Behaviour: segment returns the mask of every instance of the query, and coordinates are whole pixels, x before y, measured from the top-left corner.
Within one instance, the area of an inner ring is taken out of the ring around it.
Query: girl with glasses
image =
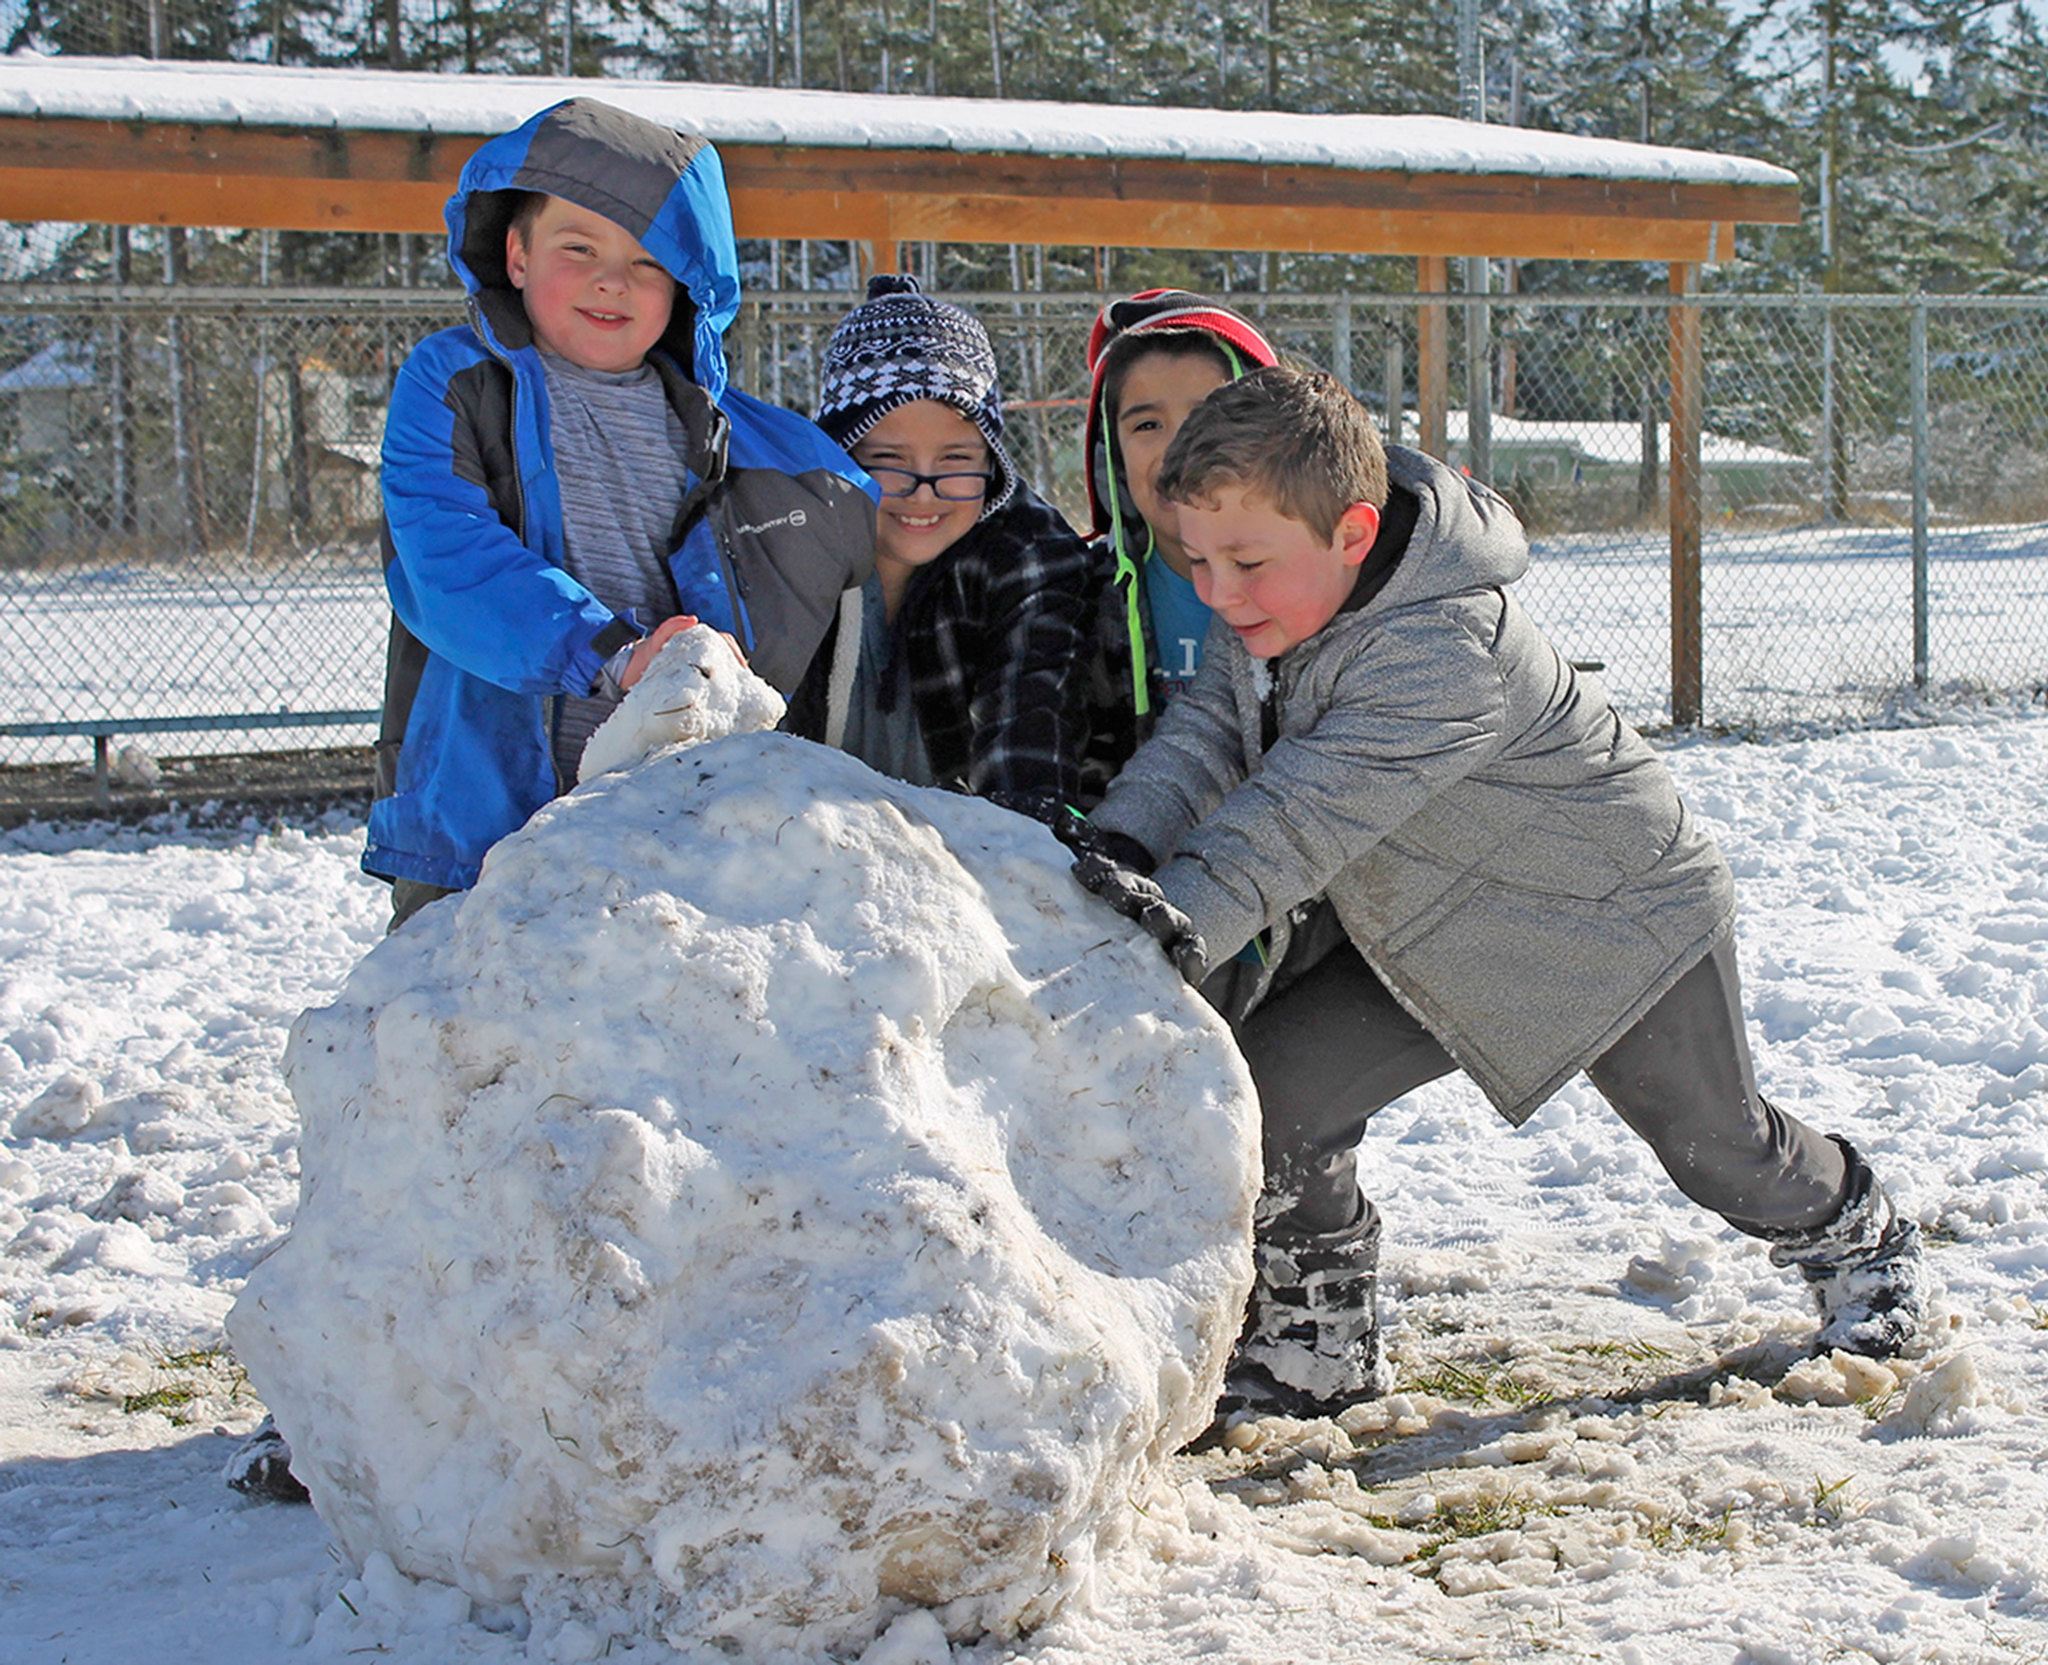
[[[898,779],[971,791],[1049,821],[1078,795],[1088,651],[1099,588],[1086,547],[1060,515],[1025,485],[1003,445],[1004,410],[993,350],[983,325],[966,310],[925,296],[908,275],[882,274],[871,280],[865,302],[840,323],[826,348],[817,421],[879,485],[875,574],[861,590],[846,592],[834,627],[791,703],[788,729],[851,752]]]

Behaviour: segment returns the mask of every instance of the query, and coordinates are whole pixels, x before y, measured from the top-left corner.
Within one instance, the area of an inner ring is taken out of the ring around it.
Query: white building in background
[[[51,343],[0,375],[0,433],[5,435],[5,450],[13,459],[44,461],[63,459],[85,440],[100,400],[93,356],[89,346],[68,340]]]

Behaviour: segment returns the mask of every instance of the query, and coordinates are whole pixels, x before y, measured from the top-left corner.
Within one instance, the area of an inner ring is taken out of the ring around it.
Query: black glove
[[[1156,870],[1157,862],[1150,850],[1136,839],[1117,831],[1095,825],[1083,816],[1069,809],[1066,825],[1053,827],[1056,838],[1080,856],[1095,855],[1136,875],[1148,876]]]
[[[988,802],[1047,826],[1059,836],[1059,822],[1072,816],[1074,812],[1068,809],[1055,794],[997,789],[981,794]]]
[[[1199,984],[1207,969],[1207,949],[1188,916],[1170,903],[1154,880],[1096,850],[1085,850],[1073,864],[1073,873],[1081,886],[1142,927],[1156,941],[1188,983]]]
[[[1093,825],[1083,813],[1050,794],[1028,794],[998,790],[985,794],[987,801],[1045,825],[1059,842],[1077,854],[1100,853],[1116,864],[1146,875],[1156,868],[1156,860],[1143,844],[1127,835]]]

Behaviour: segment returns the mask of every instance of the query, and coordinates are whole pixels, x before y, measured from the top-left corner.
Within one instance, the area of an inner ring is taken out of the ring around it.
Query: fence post
[[[1333,314],[1331,362],[1332,375],[1348,390],[1353,389],[1352,364],[1352,330],[1353,320],[1350,296],[1339,295]]]
[[[181,515],[182,553],[191,558],[204,558],[210,541],[206,501],[203,442],[196,407],[197,382],[192,374],[184,313],[173,309],[166,324],[168,395],[172,430],[174,473]],[[163,230],[162,267],[164,284],[171,287],[183,282],[185,227],[170,226]]]
[[[112,508],[112,529],[121,540],[135,535],[139,526],[135,477],[133,396],[131,386],[130,327],[126,318],[117,311],[110,320],[109,419],[111,424]],[[131,240],[128,226],[114,226],[110,275],[115,283],[125,285],[131,280]]]
[[[749,300],[742,303],[739,314],[739,333],[741,350],[741,372],[745,391],[758,397],[764,395],[761,373],[762,329],[762,309],[759,300]]]
[[[1830,303],[1822,313],[1822,380],[1819,441],[1820,505],[1822,524],[1833,526],[1846,517],[1846,502],[1839,491],[1840,479],[1835,461],[1839,452],[1838,431],[1839,417],[1836,312]]]
[[[1469,472],[1484,483],[1492,484],[1491,432],[1492,400],[1491,308],[1482,302],[1472,302],[1465,309],[1467,431],[1466,454]],[[1464,261],[1467,295],[1485,296],[1490,288],[1490,260],[1483,256],[1473,256]]]
[[[1668,283],[1675,303],[1670,309],[1671,404],[1669,446],[1670,491],[1671,697],[1673,723],[1681,728],[1700,724],[1703,710],[1703,675],[1701,443],[1703,358],[1701,308],[1691,303],[1697,292],[1697,267],[1689,263],[1672,263]]]
[[[1417,365],[1419,449],[1435,457],[1442,459],[1446,451],[1448,385],[1447,318],[1444,304],[1421,304],[1417,319],[1418,361]],[[1447,259],[1441,255],[1423,255],[1417,260],[1417,289],[1424,293],[1443,293],[1447,284]]]
[[[1392,445],[1403,444],[1405,381],[1404,347],[1398,326],[1391,314],[1385,321],[1383,361],[1386,418],[1385,429],[1386,443]]]
[[[1910,347],[1912,502],[1913,679],[1916,690],[1925,691],[1929,675],[1929,460],[1927,305],[1921,297],[1911,310]]]

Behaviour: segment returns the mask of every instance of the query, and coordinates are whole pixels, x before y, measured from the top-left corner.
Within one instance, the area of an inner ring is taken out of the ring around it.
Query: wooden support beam
[[[187,224],[308,229],[437,231],[451,183],[483,139],[388,132],[244,128],[239,126],[4,117],[0,123],[0,215],[142,224]]]
[[[1707,223],[1602,220],[1576,217],[1541,219],[1430,211],[1406,214],[1299,206],[1278,198],[1257,205],[1077,194],[1061,201],[986,196],[786,194],[739,183],[729,169],[736,226],[743,236],[847,235],[846,217],[883,202],[897,234],[907,241],[1035,243],[1054,246],[1159,247],[1230,250],[1275,249],[1314,253],[1464,254],[1474,251],[1527,258],[1668,261],[1703,261],[1714,229]]]
[[[1697,294],[1697,267],[1675,263],[1669,271],[1669,289],[1676,303],[1670,310],[1670,394],[1669,454],[1671,706],[1675,726],[1697,727],[1703,716],[1702,433],[1703,387],[1702,313],[1698,305],[1684,304]]]
[[[1447,449],[1448,373],[1447,309],[1443,304],[1421,304],[1417,310],[1417,352],[1418,450],[1442,459]],[[1447,288],[1448,260],[1442,255],[1425,255],[1417,261],[1417,292],[1442,294]]]
[[[1037,199],[1055,207],[1077,201],[1157,205],[1180,201],[1203,208],[1284,207],[1408,218],[1505,219],[1492,239],[1513,241],[1518,222],[1583,220],[1610,222],[1653,220],[1704,227],[1716,221],[1798,222],[1798,188],[1502,173],[1406,172],[1130,157],[786,145],[721,144],[719,148],[733,189],[764,188],[786,195],[882,192],[893,197],[941,202],[991,198],[1013,206]],[[1092,241],[1072,234],[1062,242]]]

